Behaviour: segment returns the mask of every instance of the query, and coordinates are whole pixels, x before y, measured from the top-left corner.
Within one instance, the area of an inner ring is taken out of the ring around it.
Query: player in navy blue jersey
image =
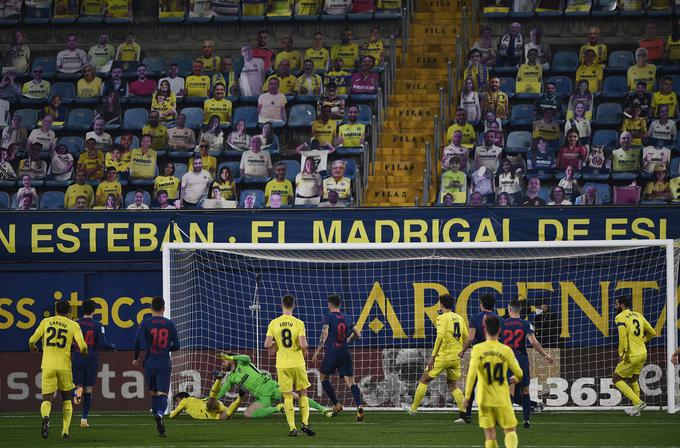
[[[534,335],[534,331],[530,322],[520,317],[521,307],[520,300],[513,299],[509,302],[508,309],[509,318],[503,319],[499,339],[502,343],[510,347],[513,351],[519,363],[524,375],[521,381],[517,384],[510,384],[510,393],[514,402],[522,406],[524,422],[524,428],[531,428],[530,419],[532,403],[529,394],[530,376],[530,369],[529,360],[527,352],[527,340],[551,365],[555,360],[547,353],[546,353]]]
[[[115,344],[109,342],[105,335],[105,329],[103,325],[92,318],[96,306],[94,300],[87,300],[82,303],[83,315],[77,322],[81,329],[86,343],[88,347],[88,351],[87,355],[83,355],[78,351],[74,351],[72,358],[72,370],[74,383],[80,391],[76,391],[76,398],[82,394],[83,400],[83,406],[80,426],[84,428],[89,427],[88,421],[88,417],[92,399],[93,388],[96,382],[98,367],[98,354],[100,349],[115,350]]]
[[[171,362],[169,353],[179,349],[180,345],[176,328],[172,321],[164,317],[165,302],[160,296],[152,299],[151,310],[151,315],[143,320],[138,329],[135,341],[135,350],[133,363],[134,367],[139,365],[139,356],[142,340],[145,344],[146,351],[143,365],[147,384],[152,396],[152,410],[156,423],[159,436],[166,437],[166,431],[163,421],[163,414],[167,408],[171,373]]]
[[[312,362],[316,362],[317,358],[325,346],[325,355],[319,370],[324,391],[333,404],[333,417],[341,412],[343,408],[337,398],[329,377],[337,371],[351,391],[357,410],[356,422],[364,421],[364,410],[362,404],[360,388],[354,383],[352,359],[347,343],[359,338],[360,334],[345,314],[340,311],[341,299],[339,295],[333,294],[328,297],[328,306],[329,312],[324,318],[322,332],[319,345],[312,358]]]
[[[479,343],[485,342],[486,338],[484,328],[484,323],[487,316],[497,316],[494,310],[495,302],[494,296],[490,294],[484,294],[480,299],[480,311],[474,315],[469,319],[469,328],[468,337],[459,355],[462,360],[465,354],[470,347]],[[468,404],[465,415],[456,420],[455,423],[463,424],[467,424],[471,423],[472,404],[474,400],[475,396],[473,387],[473,392]]]

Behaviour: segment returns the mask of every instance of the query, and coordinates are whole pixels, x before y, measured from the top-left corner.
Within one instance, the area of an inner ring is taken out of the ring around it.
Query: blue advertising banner
[[[234,210],[213,212],[150,212],[30,213],[9,212],[0,214],[0,259],[4,262],[29,261],[159,261],[162,242],[318,243],[425,242],[507,241],[680,238],[680,226],[671,224],[680,220],[680,208],[664,207],[617,207],[519,208],[420,208],[322,210],[318,209],[263,211]]]

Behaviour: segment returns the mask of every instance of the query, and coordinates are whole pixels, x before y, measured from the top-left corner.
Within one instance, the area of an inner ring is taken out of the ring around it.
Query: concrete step
[[[415,202],[415,196],[422,197],[422,189],[404,188],[376,188],[369,185],[366,192],[366,202],[384,202],[392,204],[398,204],[411,203]]]
[[[438,104],[424,107],[415,107],[417,106],[409,107],[402,106],[396,107],[389,107],[387,110],[387,120],[399,120],[411,118],[422,119],[432,119],[438,112]]]
[[[394,161],[390,162],[376,162],[375,167],[375,176],[408,176],[412,177],[418,175],[422,175],[425,167],[425,161],[405,161],[397,162]]]
[[[377,161],[391,162],[391,161],[424,160],[425,154],[424,148],[411,148],[389,147],[379,147],[375,156]]]
[[[415,8],[416,14],[424,12],[451,13],[458,11],[462,11],[463,6],[466,6],[469,11],[472,5],[472,1],[462,0],[419,0],[415,2]]]
[[[424,135],[414,132],[406,132],[394,134],[390,134],[383,132],[380,138],[379,146],[401,147],[406,148],[414,148],[419,147],[424,148],[426,142],[430,142],[432,145],[433,139],[432,134]]]
[[[426,120],[415,118],[405,118],[401,120],[386,122],[383,125],[382,132],[391,134],[407,132],[416,135],[421,135],[427,137],[434,135],[434,119]]]
[[[427,39],[425,38],[447,40],[452,43],[455,43],[455,39],[457,35],[463,35],[462,25],[450,22],[446,23],[435,24],[424,21],[421,23],[414,23],[411,28],[409,37],[416,38]]]
[[[452,57],[450,54],[441,52],[427,53],[423,53],[413,50],[414,51],[408,50],[406,61],[406,66],[409,68],[429,68],[438,69],[442,67],[446,67],[448,62]],[[455,57],[455,53],[453,57]]]

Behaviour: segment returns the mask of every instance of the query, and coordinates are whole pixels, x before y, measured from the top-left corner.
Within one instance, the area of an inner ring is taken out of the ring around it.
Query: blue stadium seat
[[[4,191],[0,191],[0,210],[5,210],[10,208],[10,198],[8,193]]]
[[[355,160],[353,159],[348,159],[344,161],[346,163],[344,176],[351,180],[355,179],[357,175],[357,165]]]
[[[175,177],[181,180],[182,176],[188,171],[188,167],[186,163],[180,163],[174,162],[175,168],[174,177]]]
[[[295,160],[281,160],[286,166],[286,179],[290,180],[294,184],[296,176],[300,172],[301,168],[299,162]]]
[[[202,126],[204,117],[204,112],[203,108],[195,107],[187,107],[181,110],[182,114],[186,115],[186,127],[195,130],[199,129]]]
[[[601,129],[596,131],[592,134],[592,138],[591,140],[592,146],[600,146],[605,147],[609,149],[615,149],[618,142],[618,133],[616,130],[608,129]]]
[[[514,97],[516,88],[516,83],[515,78],[509,77],[503,77],[499,78],[500,82],[500,90],[507,94],[509,98]]]
[[[51,210],[62,209],[64,208],[64,201],[65,193],[62,191],[47,191],[42,193],[39,199],[39,208]]]
[[[73,84],[69,82],[58,82],[53,84],[52,84],[49,96],[50,101],[54,96],[59,95],[61,98],[63,104],[71,104],[74,100],[76,92]]]
[[[84,141],[82,137],[74,136],[69,136],[67,137],[63,137],[57,141],[57,145],[64,144],[66,145],[69,151],[74,157],[76,160],[84,148]]]
[[[217,171],[218,175],[222,168],[223,167],[228,167],[230,170],[233,179],[236,184],[240,183],[241,179],[240,172],[240,162],[229,161],[227,162],[223,162],[218,165]]]
[[[671,159],[670,168],[670,177],[679,177],[680,175],[680,157],[675,157]]]
[[[597,106],[593,124],[598,127],[618,127],[620,124],[622,116],[622,109],[620,104],[616,103],[602,103]]]
[[[14,116],[21,116],[21,125],[29,131],[33,130],[36,126],[38,121],[38,112],[33,109],[19,109],[14,112]]]
[[[159,78],[165,75],[165,61],[163,57],[148,56],[150,57],[144,57],[143,62],[147,67],[147,75],[152,78]]]
[[[184,77],[190,74],[192,71],[193,57],[186,55],[179,55],[173,57],[170,61],[170,63],[174,63],[178,64],[179,74]]]
[[[366,104],[358,104],[359,110],[358,123],[365,124],[363,125],[370,126],[372,123],[372,110],[370,106]]]
[[[603,88],[601,94],[602,98],[607,99],[619,99],[623,98],[627,95],[628,91],[627,80],[626,76],[609,76],[604,79]]]
[[[553,76],[549,78],[548,77],[547,82],[551,82],[555,84],[556,88],[556,94],[564,99],[569,97],[573,91],[572,83],[570,78],[566,76]]]
[[[531,150],[532,142],[532,136],[531,132],[527,131],[513,131],[508,134],[506,142],[505,151],[511,154],[523,153],[527,153]]]
[[[577,52],[573,51],[559,51],[554,54],[551,69],[552,73],[575,73],[576,70],[579,64],[579,60]]]
[[[511,107],[510,122],[511,126],[516,127],[524,127],[531,126],[534,120],[534,106],[529,104],[518,104]]]
[[[93,119],[93,109],[78,108],[70,111],[67,121],[65,126],[68,131],[87,131],[91,128]]]
[[[601,200],[603,205],[607,205],[611,203],[611,192],[609,184],[599,183],[587,183],[583,185],[581,190],[585,191],[591,186],[596,188],[596,193],[597,197]]]
[[[629,67],[635,64],[634,56],[632,52],[628,51],[614,51],[609,54],[608,63],[606,68],[608,72],[613,73],[626,73]]]
[[[141,131],[146,124],[148,120],[148,111],[143,108],[133,108],[126,110],[123,117],[122,130],[131,131]]]
[[[44,80],[45,79],[49,80],[54,78],[56,74],[56,57],[49,56],[47,57],[36,57],[33,61],[32,65],[32,69],[35,69],[37,67],[42,67],[43,71],[42,75]]]
[[[124,206],[125,208],[131,204],[134,203],[134,198],[136,191],[137,190],[131,190],[126,194],[124,202]],[[143,202],[147,205],[150,206],[151,202],[151,198],[149,192],[145,191],[143,191],[144,198]]]
[[[316,118],[316,112],[314,106],[307,104],[296,104],[292,106],[288,115],[288,120],[287,124],[289,128],[310,128],[313,122]]]
[[[258,119],[257,108],[253,106],[241,106],[236,109],[232,119],[233,123],[236,123],[240,120],[244,120],[246,124],[246,129],[256,129],[258,125]]]
[[[245,190],[241,192],[240,196],[239,205],[240,208],[244,208],[244,205],[246,196],[253,194],[255,197],[254,208],[263,208],[265,203],[264,198],[264,192],[260,190],[252,189],[248,189],[250,190]]]

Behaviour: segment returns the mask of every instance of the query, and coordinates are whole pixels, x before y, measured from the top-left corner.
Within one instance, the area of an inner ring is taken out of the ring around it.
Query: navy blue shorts
[[[150,365],[151,366],[144,365],[145,377],[147,384],[148,390],[154,392],[160,392],[169,393],[171,372],[171,366],[163,365],[158,366]]]
[[[517,387],[522,388],[530,386],[530,369],[528,356],[521,356],[521,355],[517,357],[518,362],[523,373],[523,377],[521,381],[517,385]],[[508,379],[513,375],[512,371],[508,369]]]
[[[353,376],[353,368],[352,359],[349,350],[346,350],[341,352],[327,352],[324,357],[323,361],[319,370],[324,375],[329,376],[338,371],[340,377]]]
[[[98,367],[98,360],[96,357],[90,358],[82,357],[77,355],[73,357],[72,366],[73,381],[76,386],[92,387],[96,383]]]

